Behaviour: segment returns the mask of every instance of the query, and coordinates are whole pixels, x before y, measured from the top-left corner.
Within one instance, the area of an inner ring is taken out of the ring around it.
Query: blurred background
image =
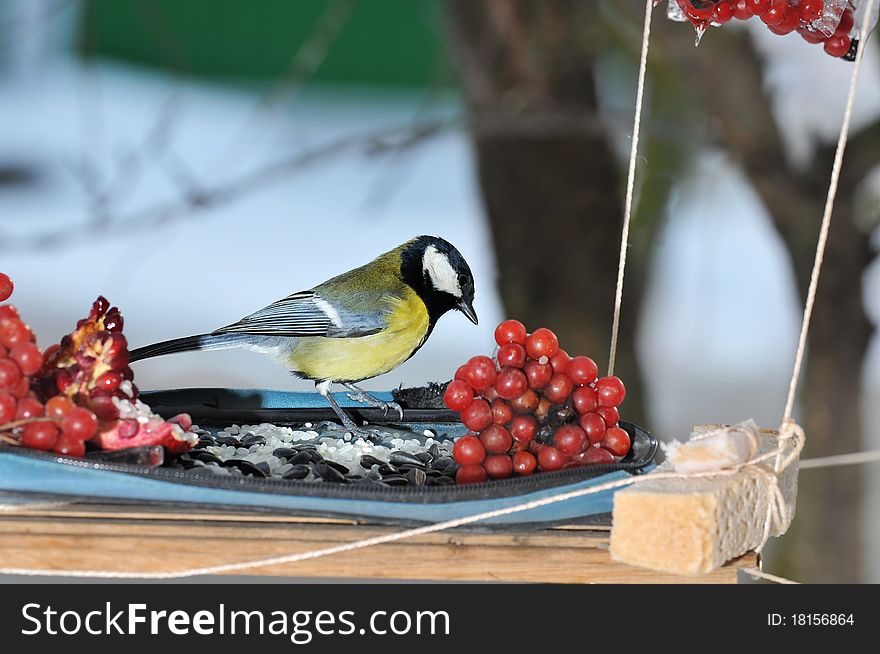
[[[447,379],[468,356],[493,350],[493,326],[506,315],[556,330],[564,348],[606,365],[644,3],[640,0],[297,0],[0,0],[0,268],[16,281],[14,301],[45,345],[68,333],[99,292],[123,309],[131,346],[210,330],[361,263],[419,233],[439,234],[456,244],[471,264],[477,281],[477,329],[457,313],[443,318],[426,346],[404,366],[366,385],[375,389]],[[686,437],[693,425],[754,419],[771,428],[781,420],[821,214],[852,66],[793,35],[774,37],[758,19],[709,30],[696,49],[691,26],[665,20],[665,4],[656,9],[617,371],[630,391],[621,413],[665,439]],[[876,38],[869,42],[795,417],[808,431],[807,457],[880,448],[880,352],[873,329],[880,315],[880,273],[875,261],[880,210],[880,63]],[[766,551],[766,570],[805,581],[880,582],[880,465],[804,470],[794,528]],[[198,386],[308,388],[260,355],[225,350],[145,361],[135,367],[141,389]]]

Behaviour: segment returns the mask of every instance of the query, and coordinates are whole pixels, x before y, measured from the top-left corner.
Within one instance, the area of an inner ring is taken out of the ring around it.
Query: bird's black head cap
[[[460,311],[476,325],[478,321],[473,307],[474,295],[474,280],[469,266],[461,254],[451,243],[439,237],[424,235],[416,238],[404,245],[401,254],[401,274],[408,284],[413,287],[425,303],[429,312],[432,325],[446,312],[454,309]]]

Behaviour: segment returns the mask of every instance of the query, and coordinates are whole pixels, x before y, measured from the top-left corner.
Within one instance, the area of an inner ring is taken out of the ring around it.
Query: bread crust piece
[[[613,521],[610,539],[610,551],[613,559],[624,563],[682,575],[700,575],[715,569],[760,545],[772,490],[765,475],[749,466],[731,475],[693,479],[649,480],[652,474],[673,471],[669,463],[664,463],[637,484],[617,492],[614,497]],[[779,485],[788,510],[786,523],[770,530],[771,536],[779,536],[787,530],[794,515],[796,501],[798,461],[779,474]],[[778,444],[778,431],[762,430],[760,437],[760,453],[772,451]],[[694,432],[707,431],[719,426],[696,427]],[[772,469],[772,459],[765,465],[765,470]]]

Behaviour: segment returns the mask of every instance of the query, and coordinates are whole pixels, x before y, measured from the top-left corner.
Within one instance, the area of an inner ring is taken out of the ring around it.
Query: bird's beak
[[[465,299],[461,299],[458,305],[458,308],[473,324],[478,325],[478,318],[471,301]]]

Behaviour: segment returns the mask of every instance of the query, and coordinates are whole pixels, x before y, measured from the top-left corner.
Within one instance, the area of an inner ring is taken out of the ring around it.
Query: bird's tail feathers
[[[249,342],[251,338],[246,334],[232,334],[205,334],[169,340],[135,349],[130,352],[130,361],[132,362],[164,355],[194,351],[216,350],[237,347]]]

